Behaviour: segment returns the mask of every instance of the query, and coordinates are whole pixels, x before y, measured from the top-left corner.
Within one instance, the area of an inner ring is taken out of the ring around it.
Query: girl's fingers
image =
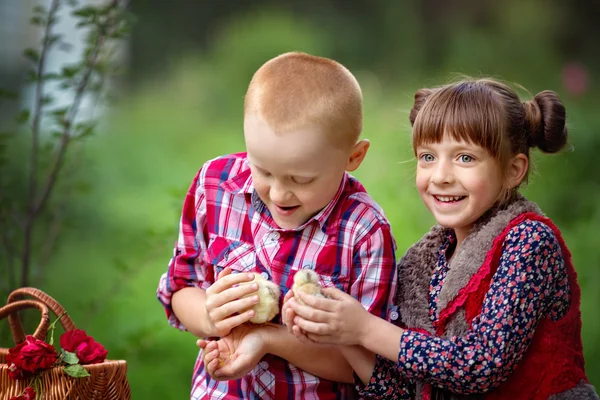
[[[296,315],[295,314],[292,308],[287,308],[283,317],[283,323],[286,325],[288,332],[292,333],[293,323],[293,321]]]
[[[331,317],[330,313],[312,307],[312,306],[300,304],[293,299],[290,302],[290,307],[292,308],[296,315],[301,317],[307,320],[317,322],[325,322],[329,321]],[[306,295],[306,297],[315,297],[310,295]]]
[[[284,297],[283,304],[285,304],[288,300],[294,296],[294,292],[291,288],[286,294]]]
[[[310,320],[307,320],[297,315],[294,319],[294,324],[300,328],[306,333],[311,333],[319,335],[330,335],[330,329],[328,325],[324,323],[318,322],[314,322]]]
[[[335,287],[328,287],[322,289],[322,293],[331,299],[336,300],[343,300],[349,297],[354,298],[347,293]]]
[[[305,293],[301,291],[298,291],[298,295],[303,302],[307,305],[315,309],[316,309],[328,312],[335,312],[338,304],[340,300],[335,300],[319,297]]]
[[[292,329],[292,332],[295,337],[300,341],[304,343],[310,342],[310,341],[301,329],[296,325],[294,325]]]

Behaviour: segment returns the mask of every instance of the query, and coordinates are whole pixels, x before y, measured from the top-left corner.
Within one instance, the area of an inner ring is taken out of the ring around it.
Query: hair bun
[[[523,103],[525,110],[525,119],[528,126],[529,138],[529,142],[532,147],[537,147],[545,153],[553,153],[557,152],[563,148],[567,142],[566,111],[561,101],[556,93],[552,91],[547,90],[539,93],[531,100]]]
[[[412,127],[420,110],[424,104],[427,99],[434,91],[433,89],[420,89],[415,93],[414,100],[414,104],[410,112],[409,117],[410,122]]]

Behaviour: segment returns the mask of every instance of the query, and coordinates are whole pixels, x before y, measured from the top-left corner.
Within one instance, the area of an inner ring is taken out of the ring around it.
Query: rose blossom
[[[27,335],[25,341],[10,349],[5,361],[10,365],[9,374],[13,374],[17,378],[22,377],[22,372],[35,373],[37,370],[49,368],[56,360],[58,356],[54,347],[41,340],[37,339],[31,335]]]
[[[88,336],[84,330],[75,329],[73,330],[64,332],[60,339],[61,347],[65,350],[76,354],[79,359],[80,364],[93,364],[100,363],[104,361],[108,352],[103,346],[95,341],[92,337]]]
[[[62,348],[66,351],[70,352],[75,353],[78,345],[86,339],[87,335],[84,330],[76,329],[66,331],[61,335],[60,340],[60,344]]]

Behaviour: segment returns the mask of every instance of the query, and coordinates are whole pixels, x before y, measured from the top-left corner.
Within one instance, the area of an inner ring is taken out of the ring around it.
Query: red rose
[[[100,343],[96,342],[93,338],[88,336],[85,340],[78,345],[76,353],[78,358],[79,358],[80,364],[94,364],[103,362],[106,358],[108,352]]]
[[[66,351],[70,352],[75,353],[78,345],[84,341],[88,336],[84,330],[74,329],[75,330],[66,331],[61,335],[60,340],[60,344],[62,348]]]
[[[23,395],[10,397],[10,400],[35,400],[36,398],[36,393],[34,389],[28,386],[25,390]]]
[[[103,362],[106,359],[107,351],[102,345],[98,343],[90,336],[88,336],[84,330],[75,329],[73,330],[64,332],[60,339],[61,347],[65,350],[76,354],[79,359],[79,364],[94,364]]]
[[[19,375],[18,369],[31,373],[35,373],[37,370],[50,368],[56,360],[58,356],[54,347],[41,340],[37,339],[31,335],[27,335],[25,342],[21,343],[10,349],[7,358],[7,363],[12,363],[16,368],[12,374]]]
[[[17,366],[10,358],[10,354],[6,356],[6,361],[9,367],[8,368],[8,375],[10,379],[17,380],[24,379],[28,378],[31,374],[29,372],[25,371]]]

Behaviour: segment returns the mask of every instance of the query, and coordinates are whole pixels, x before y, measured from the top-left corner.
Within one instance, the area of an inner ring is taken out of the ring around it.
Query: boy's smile
[[[250,114],[244,118],[244,135],[255,190],[270,212],[277,225],[284,229],[294,229],[302,225],[328,205],[337,193],[347,168],[352,167],[352,159],[353,149],[343,149],[333,146],[327,139],[327,133],[315,125],[309,125],[276,133],[262,118]]]

